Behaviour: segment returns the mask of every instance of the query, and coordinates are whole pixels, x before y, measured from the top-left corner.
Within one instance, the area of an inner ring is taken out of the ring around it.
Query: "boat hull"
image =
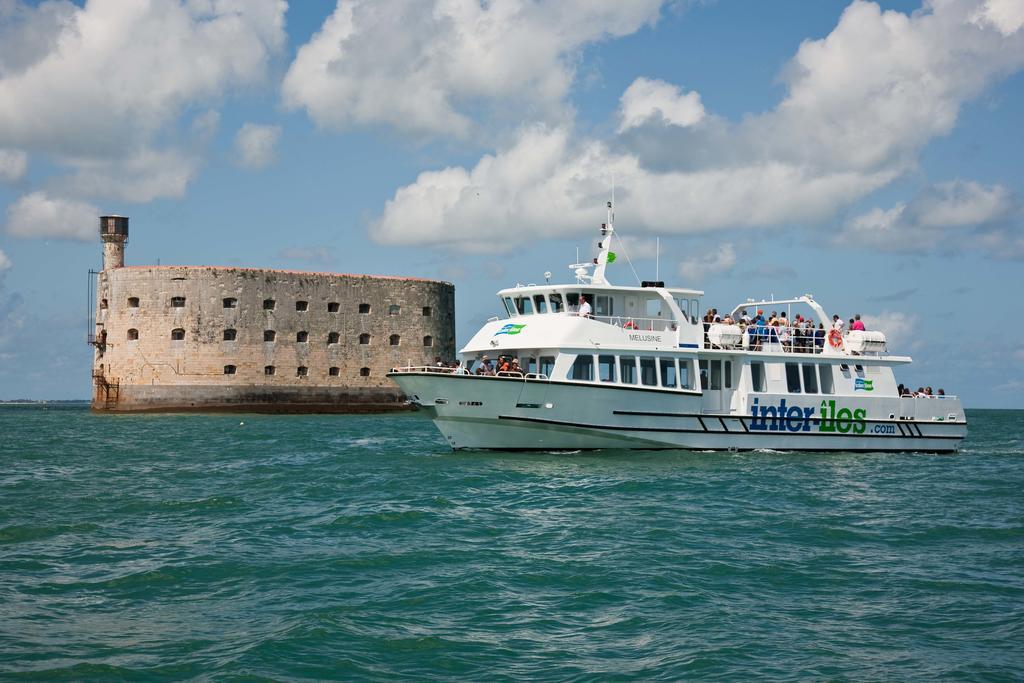
[[[437,427],[454,450],[507,450],[654,449],[901,452],[956,452],[967,432],[958,403],[954,412],[959,419],[896,419],[889,405],[878,399],[854,401],[846,397],[803,397],[802,402],[781,402],[783,415],[762,416],[758,409],[747,412],[704,412],[702,392],[682,392],[498,377],[477,377],[424,372],[390,375],[414,402],[430,411]]]

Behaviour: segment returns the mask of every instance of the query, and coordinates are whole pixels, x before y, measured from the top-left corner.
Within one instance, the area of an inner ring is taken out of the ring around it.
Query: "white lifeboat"
[[[743,334],[739,326],[734,324],[712,323],[708,330],[708,340],[713,347],[722,348],[738,348],[741,343]]]
[[[886,339],[884,333],[877,331],[873,331],[851,330],[847,335],[846,340],[846,347],[849,352],[859,354],[882,353],[886,352]]]

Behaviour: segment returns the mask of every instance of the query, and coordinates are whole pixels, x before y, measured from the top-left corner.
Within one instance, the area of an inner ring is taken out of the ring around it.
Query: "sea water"
[[[639,452],[551,453],[452,453],[426,416],[93,415],[85,407],[0,407],[0,677],[85,679],[608,680],[693,679],[1024,680],[1024,411],[970,411],[968,438],[959,455]]]

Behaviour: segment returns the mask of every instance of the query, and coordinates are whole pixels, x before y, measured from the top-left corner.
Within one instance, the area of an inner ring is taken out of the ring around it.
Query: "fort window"
[[[423,337],[423,346],[426,347],[432,347],[433,345],[433,340],[432,336],[428,335]]]
[[[422,315],[426,317],[428,317],[432,316],[432,308],[429,306],[424,306],[422,309]]]
[[[308,310],[308,301],[296,301],[296,311],[304,312]]]
[[[223,371],[225,375],[232,375],[236,373],[236,366],[232,365],[225,365]]]
[[[389,306],[388,314],[392,316],[400,314],[401,307],[397,304],[393,304]]]
[[[394,334],[389,337],[389,344],[392,346],[396,346],[400,345],[400,335]]]
[[[308,367],[304,366],[299,366],[297,369],[297,376],[300,377],[304,377],[308,375]]]
[[[275,375],[276,369],[274,365],[269,365],[264,367],[264,374],[267,376],[271,376]]]
[[[170,304],[171,302],[171,307],[181,308],[185,306],[186,297],[181,296],[177,296],[175,297],[171,297]]]
[[[358,310],[360,314],[368,314],[371,312],[371,308],[370,304],[366,303],[359,304]]]
[[[139,297],[129,297],[127,301],[128,308],[138,308],[140,303]]]
[[[360,376],[363,377],[369,377],[370,375],[370,370],[368,367],[364,367],[360,369]]]
[[[276,306],[275,300],[271,299],[265,299],[263,302],[263,310],[274,310]]]
[[[331,332],[328,336],[327,342],[329,345],[338,344],[340,340],[340,334],[336,332]]]
[[[359,336],[359,345],[367,345],[370,343],[371,335],[367,333],[364,333]]]
[[[139,339],[139,333],[137,329],[133,328],[127,331],[127,340],[132,341]]]
[[[235,341],[237,338],[237,330],[228,328],[224,330],[223,335],[223,341]]]
[[[327,306],[327,311],[330,313],[335,313],[339,312],[340,308],[340,304],[337,302],[329,302]]]
[[[100,310],[104,310],[108,308],[108,300],[104,298],[105,299],[101,299],[100,304]]]
[[[182,328],[176,328],[171,331],[171,341],[180,341],[184,340],[185,336],[185,330]]]
[[[304,331],[299,331],[296,336],[296,342],[303,343],[308,342],[308,332]]]
[[[230,308],[237,308],[237,299],[232,297],[228,297],[223,299],[223,308],[227,309]]]
[[[263,338],[265,342],[274,342],[276,338],[276,332],[273,330],[265,330]]]
[[[329,370],[329,376],[334,377],[336,377],[340,375],[340,368],[338,367],[330,367]]]

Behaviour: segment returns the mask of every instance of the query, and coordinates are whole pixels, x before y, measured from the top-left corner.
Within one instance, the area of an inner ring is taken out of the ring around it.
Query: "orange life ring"
[[[839,349],[842,345],[842,336],[840,332],[836,329],[832,329],[829,333],[828,338],[829,344],[835,349]]]

